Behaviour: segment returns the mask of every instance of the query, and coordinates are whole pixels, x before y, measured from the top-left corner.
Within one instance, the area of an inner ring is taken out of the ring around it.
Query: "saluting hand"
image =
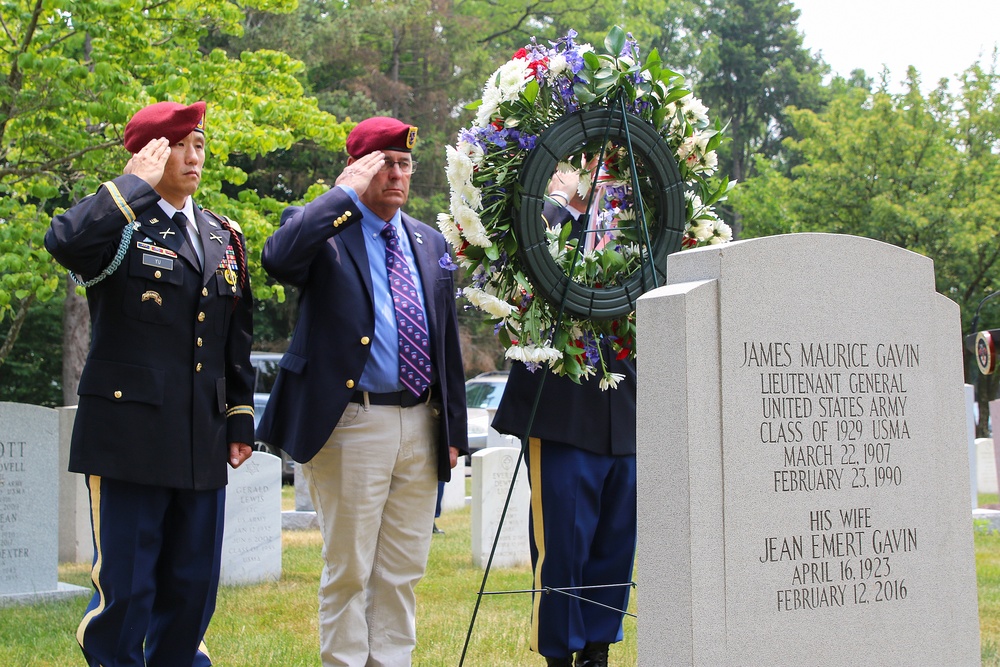
[[[162,138],[152,140],[130,158],[123,170],[123,174],[134,174],[146,181],[150,186],[155,188],[162,176],[168,159],[170,155],[170,145],[167,139]]]
[[[358,196],[362,195],[384,164],[384,154],[380,151],[375,151],[355,160],[352,157],[347,166],[335,181],[335,185],[351,187]]]

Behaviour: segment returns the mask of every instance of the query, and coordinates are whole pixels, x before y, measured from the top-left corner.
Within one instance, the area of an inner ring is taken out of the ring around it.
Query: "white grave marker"
[[[229,468],[229,481],[226,492],[225,523],[220,581],[224,584],[247,584],[281,579],[281,458],[258,450],[237,469]]]
[[[487,565],[500,522],[519,455],[519,448],[499,447],[483,449],[471,455],[472,463],[472,555],[474,565],[483,569]],[[497,544],[491,567],[512,567],[530,563],[530,550],[528,538],[528,527],[530,507],[530,493],[524,461],[518,468],[514,487]]]
[[[55,409],[0,401],[0,606],[50,600],[77,595],[90,595],[90,589],[58,582],[58,537],[59,527],[57,515],[59,499],[59,415]]]

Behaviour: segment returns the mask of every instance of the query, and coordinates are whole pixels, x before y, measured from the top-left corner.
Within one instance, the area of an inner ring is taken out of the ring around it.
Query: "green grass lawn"
[[[285,532],[283,536],[283,575],[279,582],[242,587],[224,587],[206,640],[217,667],[315,667],[319,665],[316,612],[321,543],[318,531]],[[471,565],[470,511],[447,513],[437,521],[446,534],[434,537],[427,575],[418,587],[418,646],[414,656],[414,666],[458,666],[483,572]],[[15,667],[64,667],[83,664],[74,634],[87,601],[83,599],[31,606],[0,608],[0,665]],[[530,595],[495,595],[483,597],[465,661],[468,667],[529,667],[545,663],[527,649],[530,608]],[[975,540],[983,666],[1000,667],[1000,535],[976,531]],[[528,568],[493,570],[486,590],[516,590],[530,587],[531,579]],[[625,641],[612,647],[611,664],[621,666],[636,664],[636,620],[625,618]],[[89,587],[89,567],[82,565],[60,565],[60,581]],[[981,504],[997,503],[997,496],[981,499]],[[285,508],[291,505],[290,490],[286,490]],[[636,595],[631,596],[634,614]]]

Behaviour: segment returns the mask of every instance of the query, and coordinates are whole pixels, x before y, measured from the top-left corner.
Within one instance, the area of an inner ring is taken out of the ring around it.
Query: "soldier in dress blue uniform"
[[[636,363],[626,358],[618,359],[608,343],[601,341],[609,371],[623,376],[616,389],[601,390],[596,376],[576,383],[566,376],[556,376],[543,367],[532,371],[519,361],[514,364],[492,426],[502,433],[509,433],[527,440],[527,461],[532,500],[529,533],[535,588],[565,589],[565,593],[535,594],[533,600],[530,648],[545,657],[549,667],[608,667],[609,645],[622,640],[623,611],[627,608],[637,535],[636,492]],[[548,225],[574,223],[587,205],[578,194],[563,194],[558,207],[548,202],[542,211]],[[570,193],[576,192],[576,181],[560,171],[554,179],[564,179],[561,186]],[[540,403],[528,433],[528,424],[537,395]]]
[[[47,249],[86,289],[92,324],[92,343],[79,386],[79,403],[72,439],[69,470],[87,475],[95,552],[92,576],[95,592],[76,634],[89,666],[210,666],[202,639],[214,610],[219,577],[227,466],[238,467],[250,456],[253,433],[252,305],[243,235],[236,223],[196,207],[192,198],[199,184],[205,156],[204,101],[189,106],[162,101],[139,110],[126,126],[123,144],[132,155],[120,176],[103,184],[96,193],[53,219],[44,240]]]

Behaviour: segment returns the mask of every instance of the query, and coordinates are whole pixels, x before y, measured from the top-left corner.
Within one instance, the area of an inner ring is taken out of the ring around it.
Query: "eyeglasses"
[[[379,172],[387,172],[391,170],[393,166],[398,166],[403,175],[410,175],[416,170],[417,162],[409,160],[393,161],[387,158],[385,158]]]

